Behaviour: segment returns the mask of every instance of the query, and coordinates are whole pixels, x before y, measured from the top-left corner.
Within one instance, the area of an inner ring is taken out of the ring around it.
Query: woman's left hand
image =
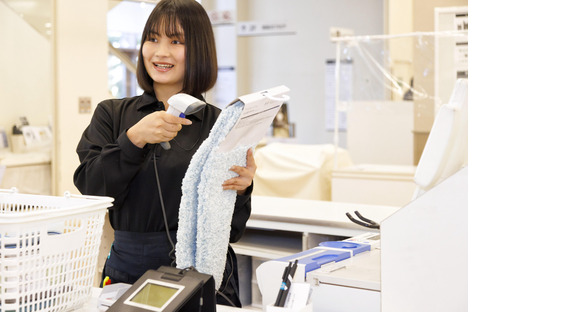
[[[242,195],[251,184],[253,180],[257,167],[254,159],[251,147],[247,152],[246,161],[246,167],[236,166],[232,166],[229,170],[236,172],[239,176],[227,180],[222,184],[223,190],[236,190],[238,195]]]

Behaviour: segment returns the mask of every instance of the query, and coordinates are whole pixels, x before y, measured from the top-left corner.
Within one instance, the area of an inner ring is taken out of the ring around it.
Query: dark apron
[[[174,252],[170,257],[171,249],[171,245],[168,240],[166,232],[158,232],[144,233],[121,231],[114,231],[115,237],[108,257],[105,263],[102,278],[109,277],[111,283],[121,283],[133,284],[148,270],[152,269],[155,270],[162,266],[172,266]],[[239,297],[239,287],[237,263],[237,258],[231,246],[228,246],[228,252],[226,256],[226,264],[222,283],[217,293],[216,300],[219,304],[241,307],[241,303]],[[173,242],[176,242],[176,231],[170,232]]]

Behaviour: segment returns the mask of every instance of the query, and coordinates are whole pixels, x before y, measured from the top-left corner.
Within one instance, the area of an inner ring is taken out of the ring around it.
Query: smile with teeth
[[[163,69],[168,69],[174,67],[174,65],[168,64],[162,64],[154,63],[155,66]]]

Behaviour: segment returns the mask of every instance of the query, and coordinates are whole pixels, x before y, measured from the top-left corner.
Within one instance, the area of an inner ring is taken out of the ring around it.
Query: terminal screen
[[[171,287],[160,285],[152,283],[147,283],[130,301],[141,304],[154,307],[159,308],[163,307],[172,297],[180,289]]]

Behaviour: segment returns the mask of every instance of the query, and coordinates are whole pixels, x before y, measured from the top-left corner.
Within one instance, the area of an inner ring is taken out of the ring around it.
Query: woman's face
[[[183,86],[184,77],[186,64],[185,59],[185,47],[183,34],[169,37],[164,34],[152,33],[144,43],[142,51],[144,64],[147,72],[154,82],[155,88],[162,87],[181,90]],[[163,27],[158,28],[163,30]]]

